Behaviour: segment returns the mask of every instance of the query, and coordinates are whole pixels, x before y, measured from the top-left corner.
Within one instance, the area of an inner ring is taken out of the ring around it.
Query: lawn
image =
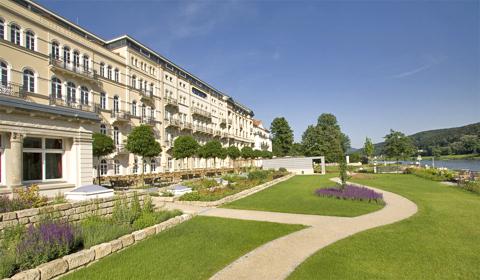
[[[334,186],[336,184],[328,180],[338,174],[334,175],[310,175],[296,176],[267,189],[242,199],[233,202],[224,206],[226,208],[256,210],[291,213],[308,214],[351,217],[360,215],[380,209],[384,205],[359,201],[341,200],[337,199],[320,197],[313,193],[317,188]]]
[[[480,225],[479,221],[480,205],[480,196],[463,190],[448,186],[411,175],[373,175],[369,178],[355,181],[360,183],[384,189],[404,196],[418,204],[419,212],[409,219],[393,224],[363,232],[341,241],[337,242],[318,252],[296,269],[289,279],[478,279],[480,272]]]
[[[88,267],[68,275],[61,279],[207,279],[233,261],[257,247],[271,240],[304,228],[304,226],[218,218],[212,217],[196,217],[190,221],[179,225],[160,234],[142,242],[119,253],[114,254]]]

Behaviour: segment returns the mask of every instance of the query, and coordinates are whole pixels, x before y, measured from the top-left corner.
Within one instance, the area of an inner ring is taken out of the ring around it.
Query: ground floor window
[[[107,161],[104,158],[102,161],[101,159],[100,166],[100,175],[107,175],[108,169]]]
[[[173,163],[171,158],[168,158],[168,162],[167,163],[168,169],[171,169],[172,167],[172,165]]]
[[[145,160],[143,160],[143,173],[147,173],[147,161]]]
[[[138,172],[138,161],[139,160],[135,159],[134,160],[132,171],[133,174],[137,174]]]
[[[114,163],[114,173],[115,175],[119,175],[120,173],[120,164],[119,160],[115,160]]]
[[[156,170],[156,163],[155,159],[152,159],[150,165],[151,172],[155,172]]]
[[[63,140],[61,139],[34,137],[25,137],[23,145],[23,181],[35,181],[40,180],[61,179],[63,176]]]

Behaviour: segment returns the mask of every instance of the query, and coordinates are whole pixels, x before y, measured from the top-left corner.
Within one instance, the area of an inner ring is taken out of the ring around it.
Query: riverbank
[[[463,160],[461,159],[470,160],[480,160],[480,154],[466,154],[462,155],[447,155],[436,157],[435,156],[435,160]],[[424,160],[431,160],[432,158],[432,156],[425,156],[421,158]]]

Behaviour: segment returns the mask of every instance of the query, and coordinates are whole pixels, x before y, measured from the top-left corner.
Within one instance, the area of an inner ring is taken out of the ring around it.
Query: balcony
[[[123,144],[119,145],[116,145],[116,152],[118,155],[123,154],[129,154],[129,152]]]
[[[228,119],[228,124],[231,125],[232,125],[233,121],[232,119]]]
[[[130,113],[125,111],[118,111],[112,110],[111,113],[112,123],[119,122],[129,122],[131,117]]]
[[[69,108],[82,111],[98,113],[98,106],[94,106],[86,104],[83,104],[72,101],[54,97],[55,96],[50,96],[49,100],[51,105]]]
[[[199,133],[207,133],[207,128],[202,126],[197,126],[199,125],[195,126],[194,127],[194,132]]]
[[[221,134],[221,138],[228,138],[228,133],[226,132],[222,132]]]
[[[227,120],[225,118],[221,118],[220,121],[220,125],[224,125],[227,124]]]
[[[1,84],[0,87],[0,95],[3,95],[18,98],[25,99],[28,91],[24,90],[23,86],[9,82],[10,83]]]
[[[97,81],[98,78],[95,71],[91,71],[91,70],[82,66],[75,66],[72,62],[68,62],[58,58],[54,58],[53,56],[50,56],[49,61],[49,66],[54,69],[57,70],[61,71],[62,73],[72,75],[77,77],[86,79],[92,81]]]
[[[222,133],[220,130],[215,130],[213,134],[214,134],[215,137],[221,137]]]
[[[175,99],[171,97],[166,97],[164,98],[165,106],[171,105],[170,106],[178,107],[178,101]]]
[[[192,123],[188,122],[183,122],[181,127],[183,131],[184,130],[192,130],[193,128],[193,127]]]
[[[171,118],[167,118],[163,119],[165,120],[165,127],[180,127],[181,125],[181,121],[179,119]]]
[[[140,123],[144,125],[155,126],[156,122],[154,118],[153,117],[149,117],[143,116],[145,117],[141,117],[140,122]]]
[[[195,115],[207,118],[211,118],[211,113],[206,111],[202,109],[196,108],[191,108],[191,111],[192,115]]]
[[[145,102],[149,102],[153,100],[153,90],[140,89],[136,89],[139,91],[141,98],[141,100]]]

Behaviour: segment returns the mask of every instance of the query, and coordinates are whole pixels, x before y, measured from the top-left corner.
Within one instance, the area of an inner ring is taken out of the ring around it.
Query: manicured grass
[[[479,221],[480,205],[480,196],[457,188],[447,186],[411,175],[371,175],[365,179],[355,181],[397,193],[415,202],[419,208],[419,212],[409,219],[393,224],[363,232],[341,241],[337,242],[315,254],[295,270],[289,279],[478,279],[480,274],[480,225]]]
[[[112,255],[88,267],[68,275],[61,279],[207,279],[233,261],[257,247],[269,241],[290,233],[304,228],[304,226],[218,218],[210,217],[196,217],[190,221],[186,222],[123,251]]]
[[[328,179],[336,175],[310,175],[296,176],[258,193],[223,206],[227,208],[256,210],[291,213],[325,215],[336,216],[345,216],[349,217],[356,216],[371,212],[380,209],[384,205],[359,201],[343,200],[332,198],[320,197],[314,194],[315,190],[322,187],[331,187],[336,184]]]

